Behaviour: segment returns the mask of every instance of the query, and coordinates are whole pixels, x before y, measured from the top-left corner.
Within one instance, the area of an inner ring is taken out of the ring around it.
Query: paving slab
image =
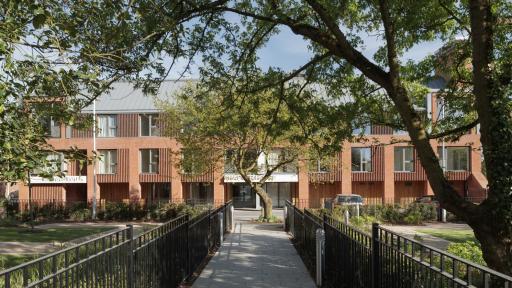
[[[291,242],[288,235],[282,230],[282,224],[253,224],[243,219],[237,221],[235,215],[235,228],[233,233],[228,234],[223,244],[204,269],[192,287],[199,288],[228,288],[232,287],[279,288],[295,287],[300,288],[312,288],[317,287]]]

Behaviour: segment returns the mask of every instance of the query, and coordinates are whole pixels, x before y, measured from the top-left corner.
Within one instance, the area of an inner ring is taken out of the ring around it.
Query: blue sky
[[[286,71],[289,71],[298,68],[310,59],[311,54],[308,50],[308,42],[301,37],[294,34],[287,28],[281,28],[280,33],[272,37],[265,47],[260,50],[258,54],[260,58],[259,62],[260,66],[266,70],[269,67],[278,67]],[[430,54],[435,53],[442,45],[442,41],[436,41],[423,43],[414,47],[403,56],[401,60],[406,60],[410,59],[417,60],[421,59]],[[365,56],[372,59],[372,56],[383,42],[379,37],[367,35],[361,35],[365,44],[365,49],[362,51]],[[198,78],[197,65],[201,63],[196,63],[196,67],[193,70],[192,74],[185,76],[188,78]],[[180,73],[182,69],[175,69],[171,74],[171,78],[176,78]],[[182,63],[184,68],[185,62]]]

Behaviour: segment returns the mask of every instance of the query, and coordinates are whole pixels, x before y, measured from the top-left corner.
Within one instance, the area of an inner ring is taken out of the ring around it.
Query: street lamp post
[[[97,201],[96,196],[97,192],[96,165],[96,101],[94,98],[93,103],[93,155],[94,153],[92,162],[93,168],[93,189],[92,210],[92,219],[94,220],[96,219],[97,211]]]

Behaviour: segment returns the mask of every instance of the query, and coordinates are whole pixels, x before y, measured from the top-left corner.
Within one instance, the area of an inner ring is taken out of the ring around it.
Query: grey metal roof
[[[164,80],[161,84],[159,89],[156,95],[147,95],[143,93],[142,89],[134,89],[134,85],[126,81],[112,83],[112,89],[98,97],[96,103],[96,112],[100,114],[103,113],[150,113],[159,111],[156,102],[160,100],[173,102],[175,94],[178,91],[189,83],[197,82],[197,80]],[[85,113],[92,113],[93,109],[93,104],[81,110]]]

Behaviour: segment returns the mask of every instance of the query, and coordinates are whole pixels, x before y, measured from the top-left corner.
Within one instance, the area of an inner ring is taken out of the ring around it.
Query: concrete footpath
[[[235,233],[228,234],[223,244],[204,269],[199,277],[194,283],[192,287],[200,288],[205,287],[217,288],[243,287],[268,288],[303,287],[312,288],[317,287],[289,239],[288,235],[283,231],[282,224],[255,224],[245,219],[240,221],[235,215]]]

